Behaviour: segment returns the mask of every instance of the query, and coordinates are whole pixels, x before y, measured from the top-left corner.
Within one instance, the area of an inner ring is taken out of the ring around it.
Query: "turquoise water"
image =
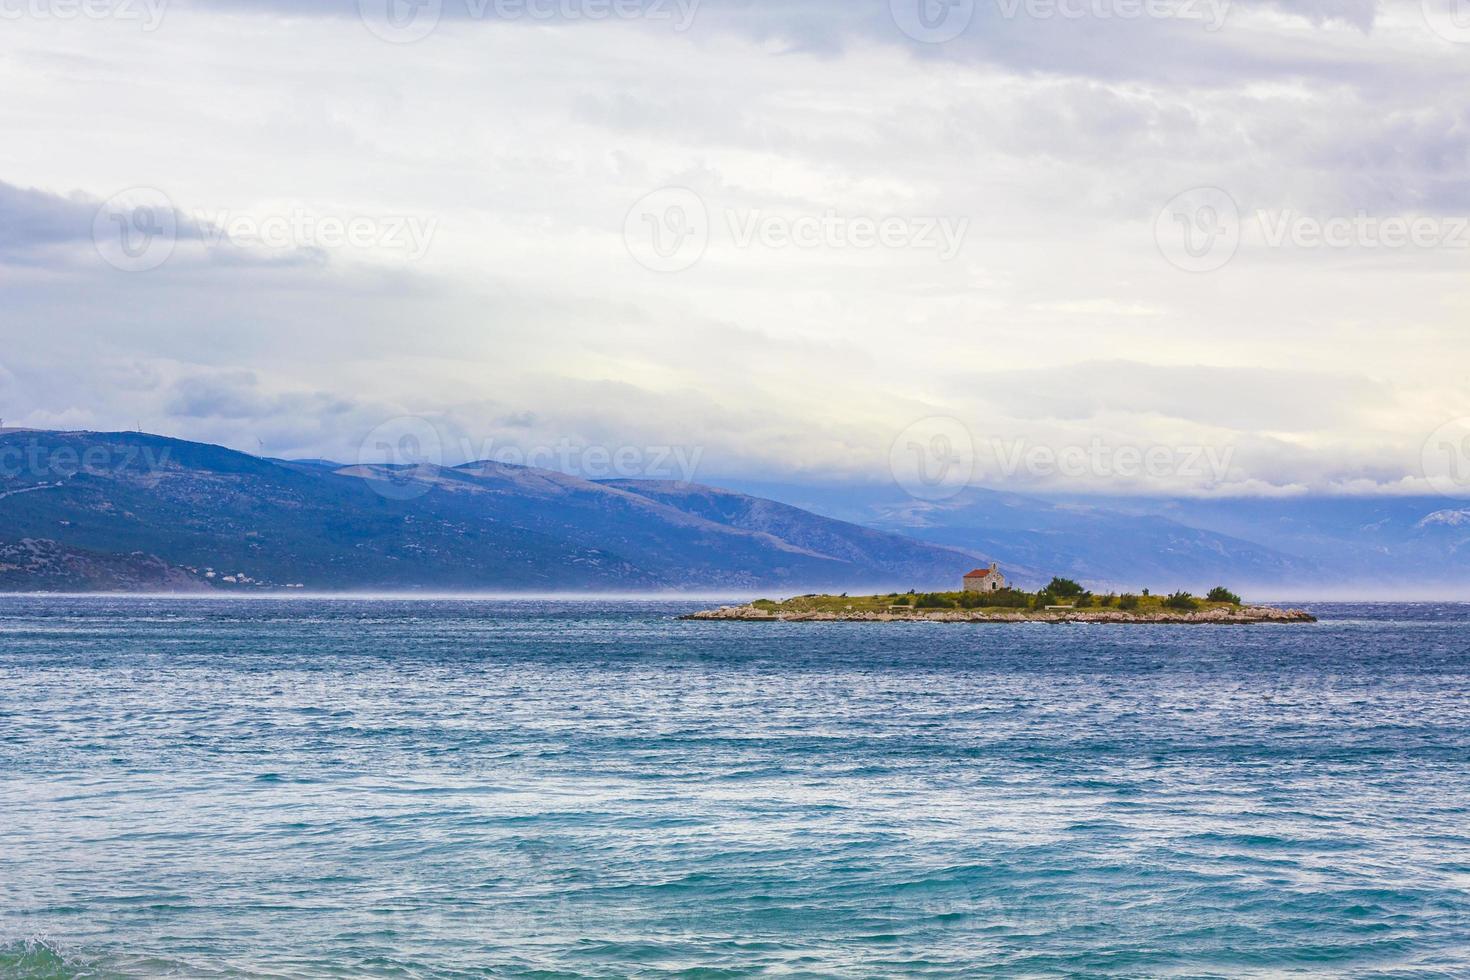
[[[1242,976],[1467,977],[1470,961],[1470,606],[1318,606],[1322,624],[1257,628],[681,623],[682,603],[414,602],[0,598],[0,977],[239,977]]]

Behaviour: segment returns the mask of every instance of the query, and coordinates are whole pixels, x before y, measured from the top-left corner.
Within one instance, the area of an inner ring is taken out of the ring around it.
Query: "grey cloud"
[[[1080,422],[1111,413],[1157,416],[1211,426],[1240,430],[1306,431],[1354,424],[1366,412],[1394,399],[1393,391],[1368,378],[1280,369],[1197,366],[1165,366],[1123,361],[1085,363],[1048,371],[1018,371],[971,375],[951,383],[952,391],[981,398],[1014,419]]]
[[[365,49],[361,24],[302,20],[301,4],[278,4],[251,49],[202,84],[198,117],[160,93],[138,116],[163,147],[142,172],[194,167],[192,185],[244,200],[354,200],[444,213],[444,249],[412,270],[365,268],[304,247],[283,255],[198,243],[147,275],[120,275],[96,261],[89,229],[117,163],[76,159],[90,194],[67,197],[0,184],[5,416],[28,412],[33,424],[133,425],[280,455],[351,457],[364,434],[395,415],[431,414],[453,439],[699,445],[709,474],[883,477],[894,432],[920,414],[960,414],[1065,442],[1098,428],[1123,441],[1218,435],[1238,447],[1242,473],[1271,485],[1398,479],[1416,464],[1416,418],[1457,414],[1457,391],[1434,391],[1463,352],[1453,314],[1463,278],[1454,271],[1388,278],[1324,253],[1291,278],[1266,276],[1260,248],[1219,273],[1186,282],[1158,256],[1150,227],[1165,198],[1198,183],[1225,185],[1244,207],[1452,207],[1466,197],[1470,127],[1453,66],[1423,63],[1394,44],[1363,46],[1364,6],[1298,7],[1304,19],[1358,25],[1317,46],[1317,32],[1267,24],[1210,35],[1186,24],[992,22],[989,5],[967,35],[942,48],[903,39],[881,4],[707,2],[695,31],[663,48],[624,33],[627,51],[577,31],[545,31],[485,54],[493,28],[412,49]],[[943,268],[909,255],[777,253],[716,241],[698,268],[662,279],[643,275],[626,255],[622,226],[632,201],[668,182],[695,187],[711,206],[819,214],[948,213],[974,218],[970,250]],[[148,42],[155,92],[178,92],[180,53],[211,49],[241,24],[183,15]],[[1122,362],[957,377],[928,408],[906,414],[937,372],[1110,353],[1205,365],[1181,368]],[[1403,324],[1378,353],[1341,341],[1359,320]],[[1212,366],[1208,363],[1313,363],[1319,357],[1349,374]],[[135,50],[96,51],[117,75],[141,70]],[[1387,309],[1354,300],[1358,288],[1406,295]],[[69,88],[46,85],[47,111],[65,113]],[[301,59],[291,27],[314,33],[313,59]],[[416,57],[425,69],[407,89],[392,80]],[[236,105],[281,107],[259,127]],[[44,159],[8,179],[49,180]],[[1445,351],[1408,364],[1415,343]],[[356,19],[356,0],[321,10]],[[1349,373],[1380,370],[1392,384]]]
[[[109,204],[105,199],[78,191],[65,196],[0,181],[0,264],[72,269],[82,266],[97,267],[100,258],[95,249],[94,234],[100,211]],[[256,249],[234,243],[223,230],[175,206],[173,213],[173,238],[180,243],[204,247],[203,252],[178,251],[169,261],[177,267],[205,263],[222,269],[320,267],[330,264],[330,253],[313,245],[298,245],[287,248]]]
[[[1259,0],[1259,5],[1273,7],[1284,13],[1297,16],[1313,24],[1320,25],[1338,22],[1354,26],[1365,32],[1370,32],[1374,26],[1377,18],[1377,0]]]
[[[75,198],[67,198],[37,190],[19,187],[0,181],[0,256],[17,257],[51,245],[90,240],[92,224],[98,204]]]
[[[1308,62],[1277,49],[1233,42],[1225,29],[1208,32],[1198,18],[1050,15],[1042,4],[1040,16],[1031,16],[1025,0],[975,0],[962,33],[940,45],[913,38],[900,29],[888,0],[681,0],[694,6],[691,35],[735,35],[760,43],[776,55],[796,53],[839,55],[857,44],[879,44],[908,48],[920,62],[983,62],[1016,70],[1105,79],[1227,84],[1244,75],[1349,77],[1350,63],[1323,52]],[[1218,0],[1220,6],[1198,12],[1203,21],[1254,8],[1272,10],[1317,26],[1347,23],[1367,33],[1375,26],[1375,0]],[[361,20],[361,8],[356,0],[197,0],[197,8],[244,9],[270,16],[322,16]],[[437,14],[445,22],[483,21],[488,28],[533,25],[545,22],[522,12],[536,0],[497,4],[494,0],[442,0]],[[596,29],[599,18],[585,16],[559,17],[559,3],[543,2],[538,6],[567,25]],[[672,12],[675,0],[641,0],[640,8]],[[646,18],[649,28],[671,33],[670,16]],[[579,11],[577,0],[565,4]],[[929,0],[903,0],[916,5]]]
[[[258,381],[254,372],[240,371],[185,378],[174,384],[175,395],[164,407],[170,413],[187,418],[251,418],[270,412],[270,405],[258,389]]]

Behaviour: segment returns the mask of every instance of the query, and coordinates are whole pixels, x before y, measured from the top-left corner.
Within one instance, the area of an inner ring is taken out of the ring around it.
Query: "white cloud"
[[[1001,18],[994,4],[955,42],[932,47],[902,35],[884,4],[705,2],[687,33],[654,22],[478,23],[453,14],[417,45],[384,45],[354,19],[355,3],[273,9],[219,3],[172,7],[156,32],[119,21],[20,20],[0,40],[0,109],[0,274],[3,414],[33,423],[148,428],[255,449],[340,456],[386,415],[430,414],[459,439],[699,444],[708,474],[884,477],[892,438],[918,417],[950,414],[982,430],[1042,443],[1195,441],[1234,448],[1232,486],[1249,492],[1403,485],[1429,432],[1470,409],[1458,368],[1467,354],[1465,250],[1271,247],[1252,224],[1255,211],[1455,217],[1470,208],[1465,59],[1404,6],[1236,4],[1219,32],[1185,20]],[[185,240],[162,268],[129,275],[102,262],[90,236],[98,203],[138,185],[160,189],[178,210]],[[1245,229],[1233,261],[1205,275],[1171,267],[1154,239],[1155,217],[1172,196],[1194,186],[1223,187],[1239,205]],[[709,213],[709,246],[687,271],[655,274],[635,262],[622,238],[633,203],[665,185],[693,189]],[[917,247],[743,244],[738,230],[766,218],[785,228],[839,220],[849,243],[854,222],[965,222],[955,258]],[[383,231],[356,248],[300,232],[279,248],[210,238],[230,218],[254,224],[304,214]],[[383,247],[393,221],[433,230],[421,250]]]

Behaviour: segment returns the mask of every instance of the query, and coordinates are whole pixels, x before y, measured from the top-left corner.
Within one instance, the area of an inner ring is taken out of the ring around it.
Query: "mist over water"
[[[685,623],[675,617],[701,605],[675,601],[458,601],[0,597],[0,976],[734,977],[773,972],[796,976],[1155,975],[1465,975],[1470,961],[1470,606],[1312,605],[1321,624],[1249,628],[817,623]]]

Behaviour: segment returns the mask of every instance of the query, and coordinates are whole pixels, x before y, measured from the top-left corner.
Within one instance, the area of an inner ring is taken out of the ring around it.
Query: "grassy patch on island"
[[[782,600],[761,599],[751,603],[754,608],[775,614],[816,613],[848,614],[859,613],[894,613],[951,610],[1036,611],[1041,610],[1098,610],[1113,609],[1142,615],[1199,611],[1217,608],[1234,609],[1241,607],[1241,599],[1221,586],[1202,599],[1183,591],[1157,596],[1146,590],[1138,594],[1095,594],[1067,579],[1054,579],[1046,589],[1035,592],[1008,589],[992,592],[912,592],[862,596],[809,594]]]

